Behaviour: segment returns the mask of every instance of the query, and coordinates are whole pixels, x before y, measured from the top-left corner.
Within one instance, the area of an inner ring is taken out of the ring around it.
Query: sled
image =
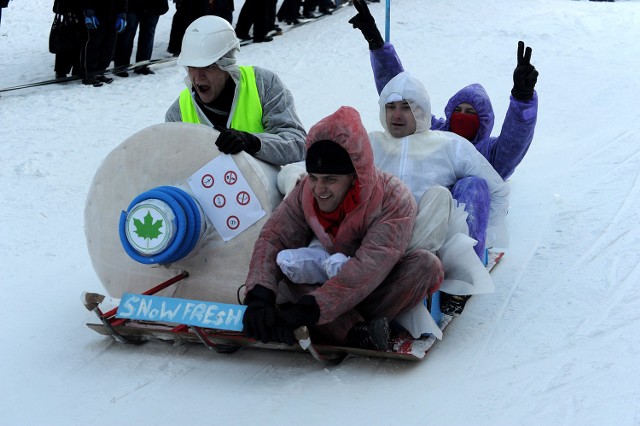
[[[155,296],[155,294],[189,276],[185,271],[139,295],[125,293],[114,309],[104,312],[102,306],[106,296],[96,293],[83,293],[82,297],[85,307],[96,314],[99,323],[87,323],[88,327],[101,335],[110,336],[120,343],[133,344],[141,344],[153,340],[157,340],[188,344],[194,343],[202,344],[216,353],[229,354],[241,349],[261,349],[280,350],[309,353],[317,360],[326,365],[337,365],[348,357],[386,358],[407,361],[418,361],[424,358],[437,339],[429,334],[415,339],[407,332],[392,333],[390,350],[385,351],[312,343],[307,327],[299,327],[294,334],[298,342],[292,346],[274,342],[264,343],[245,336],[242,332],[242,315],[246,307],[242,305],[226,304],[199,300],[177,299]],[[489,252],[489,260],[486,268],[491,271],[503,257],[504,252]],[[439,313],[437,322],[440,329],[444,330],[454,317]]]

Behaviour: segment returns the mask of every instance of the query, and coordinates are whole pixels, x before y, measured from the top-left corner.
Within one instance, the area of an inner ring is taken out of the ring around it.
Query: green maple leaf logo
[[[144,223],[138,219],[134,218],[135,233],[141,238],[152,240],[158,237],[163,233],[159,230],[162,226],[163,219],[153,222],[153,218],[149,210],[147,214],[144,218]]]

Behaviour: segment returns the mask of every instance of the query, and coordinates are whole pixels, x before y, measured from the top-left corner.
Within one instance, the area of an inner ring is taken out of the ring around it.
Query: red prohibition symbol
[[[237,176],[236,172],[232,171],[229,171],[224,174],[224,178],[225,182],[229,185],[234,185],[237,181]]]
[[[236,229],[240,226],[240,222],[237,216],[229,216],[227,219],[227,225],[231,230],[235,230]]]
[[[214,177],[210,174],[206,174],[202,177],[201,182],[203,187],[207,188],[211,188],[214,184]]]
[[[245,191],[240,191],[237,195],[236,197],[236,201],[241,205],[247,205],[250,201],[250,195]]]
[[[224,207],[226,203],[226,199],[224,195],[220,194],[218,194],[213,197],[213,202],[214,206],[220,208]]]

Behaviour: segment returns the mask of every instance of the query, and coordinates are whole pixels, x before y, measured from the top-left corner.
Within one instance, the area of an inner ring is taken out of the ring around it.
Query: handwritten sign
[[[124,293],[120,302],[116,317],[125,319],[138,320],[158,321],[190,325],[206,328],[234,331],[242,331],[243,326],[242,321],[246,306],[213,302],[163,297]]]
[[[266,213],[231,155],[219,155],[200,169],[188,179],[189,186],[207,216],[211,221],[221,238],[225,241],[229,241],[263,217]]]

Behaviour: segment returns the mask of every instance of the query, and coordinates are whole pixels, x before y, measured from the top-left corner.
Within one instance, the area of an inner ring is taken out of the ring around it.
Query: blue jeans
[[[159,20],[159,15],[151,15],[127,13],[127,25],[124,31],[118,34],[116,44],[114,59],[114,67],[125,66],[131,63],[131,58],[136,32],[139,26],[138,43],[136,57],[136,62],[147,60],[151,59],[153,48],[156,27]]]

